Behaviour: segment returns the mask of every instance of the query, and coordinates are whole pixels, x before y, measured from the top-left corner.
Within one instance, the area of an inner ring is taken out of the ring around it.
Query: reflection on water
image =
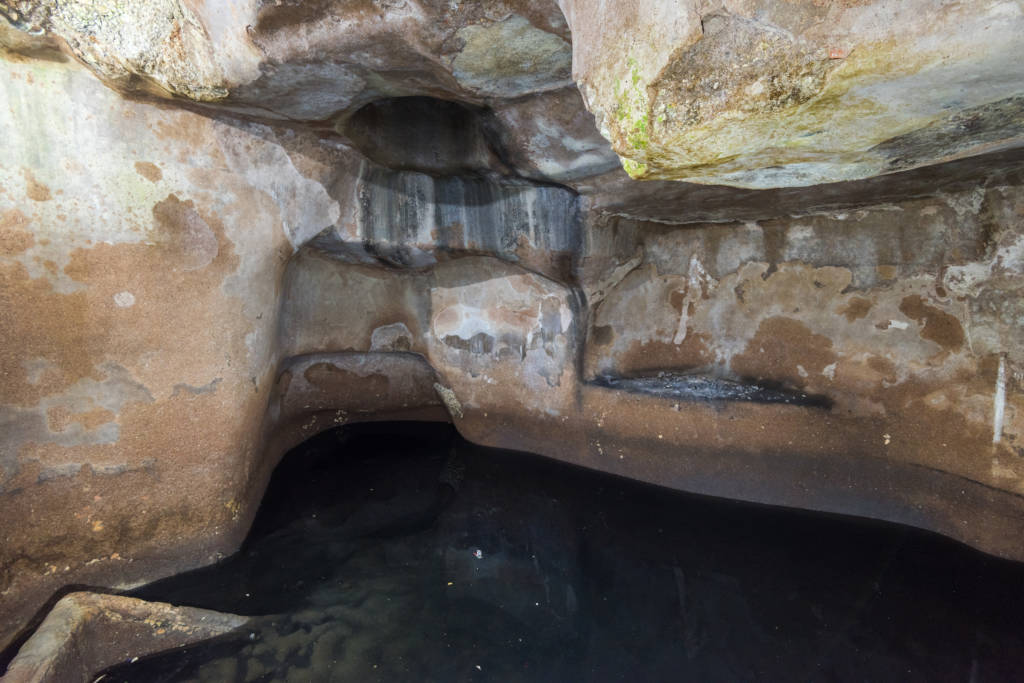
[[[252,532],[241,553],[213,567],[170,578],[135,591],[138,597],[259,616],[243,633],[110,669],[103,682],[118,681],[754,681],[1009,681],[1024,677],[1024,566],[995,560],[936,536],[903,528],[682,495],[520,454],[477,448],[457,439],[447,426],[387,425],[323,434],[292,452],[278,467]]]

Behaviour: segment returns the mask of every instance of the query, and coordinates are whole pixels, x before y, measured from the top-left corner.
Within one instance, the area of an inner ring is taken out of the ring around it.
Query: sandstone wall
[[[6,131],[0,158],[0,450],[0,632],[5,640],[59,587],[70,584],[131,585],[218,558],[237,546],[263,482],[253,474],[262,447],[260,429],[277,366],[276,332],[283,271],[298,235],[332,224],[340,210],[324,189],[332,172],[320,159],[285,149],[270,128],[217,121],[181,110],[134,103],[117,96],[73,62],[0,60],[0,130]]]

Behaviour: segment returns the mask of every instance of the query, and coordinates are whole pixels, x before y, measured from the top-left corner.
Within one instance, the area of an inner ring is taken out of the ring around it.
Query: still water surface
[[[215,566],[163,580],[133,592],[138,597],[256,616],[247,629],[219,640],[150,657],[106,671],[104,683],[119,681],[857,681],[1024,681],[1024,566],[997,560],[933,535],[901,527],[700,498],[593,473],[528,455],[479,448],[459,440],[447,426],[375,425],[322,434],[291,452],[276,471],[250,536],[238,554]]]

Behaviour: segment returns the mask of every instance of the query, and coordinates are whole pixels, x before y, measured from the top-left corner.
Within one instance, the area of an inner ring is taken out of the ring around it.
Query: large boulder
[[[223,122],[178,109],[156,107],[123,99],[73,62],[0,60],[0,128],[6,135],[0,158],[0,453],[0,517],[5,521],[0,551],[0,644],[4,643],[54,591],[65,584],[126,585],[214,560],[241,539],[248,514],[246,490],[263,486],[252,456],[261,449],[260,427],[276,371],[276,324],[282,272],[294,248],[336,221],[341,209],[324,188],[334,183],[330,151],[306,137],[287,150],[277,132],[261,125]]]
[[[1001,0],[967,3],[942,0],[873,0],[823,3],[816,0],[638,0],[610,3],[561,0],[573,37],[574,76],[593,114],[632,178],[665,179],[758,188],[817,184],[868,177],[1024,143],[1024,74],[1012,57],[1024,45],[1024,10],[1017,1]]]
[[[564,20],[554,2],[493,0],[467,5],[437,0],[345,2],[340,0],[296,1],[231,0],[227,2],[189,2],[178,0],[115,3],[92,1],[20,0],[6,12],[15,25],[29,32],[51,35],[106,83],[121,91],[219,104],[264,119],[317,121],[345,115],[380,97],[420,94],[479,102],[492,98],[516,97],[570,85],[571,49]]]

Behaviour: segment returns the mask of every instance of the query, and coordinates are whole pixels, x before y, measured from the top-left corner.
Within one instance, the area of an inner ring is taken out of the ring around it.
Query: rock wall
[[[71,584],[125,586],[216,559],[238,544],[262,482],[254,478],[254,464],[261,451],[260,430],[277,367],[276,331],[283,272],[298,234],[319,232],[339,216],[339,205],[325,193],[332,171],[321,159],[285,149],[270,128],[214,120],[184,111],[134,103],[118,96],[71,62],[0,60],[0,129],[7,133],[0,158],[0,433],[0,518],[5,519],[0,554],[0,630],[4,643],[57,588]]]
[[[557,281],[490,258],[458,258],[424,269],[381,270],[352,265],[325,252],[304,254],[296,262],[296,282],[317,296],[288,301],[289,338],[306,340],[297,352],[324,347],[348,353],[371,353],[386,348],[421,354],[436,372],[441,399],[461,433],[482,443],[527,450],[672,487],[750,500],[894,520],[936,530],[1005,557],[1021,557],[1019,526],[1022,502],[1020,368],[1016,297],[1022,274],[1017,255],[1024,212],[1021,177],[997,175],[1005,184],[853,209],[739,223],[666,225],[592,214],[571,280]],[[374,316],[360,306],[339,305],[354,291],[372,292]]]
[[[120,588],[214,561],[238,549],[275,462],[288,447],[324,429],[363,419],[448,420],[477,443],[525,450],[686,491],[890,520],[931,529],[1000,556],[1024,560],[1024,423],[1021,289],[1024,283],[1024,158],[1020,141],[1020,74],[1009,54],[1020,45],[1020,3],[867,2],[562,2],[521,1],[455,2],[57,2],[0,1],[0,515],[0,648],[8,644],[54,594],[72,584]]]

